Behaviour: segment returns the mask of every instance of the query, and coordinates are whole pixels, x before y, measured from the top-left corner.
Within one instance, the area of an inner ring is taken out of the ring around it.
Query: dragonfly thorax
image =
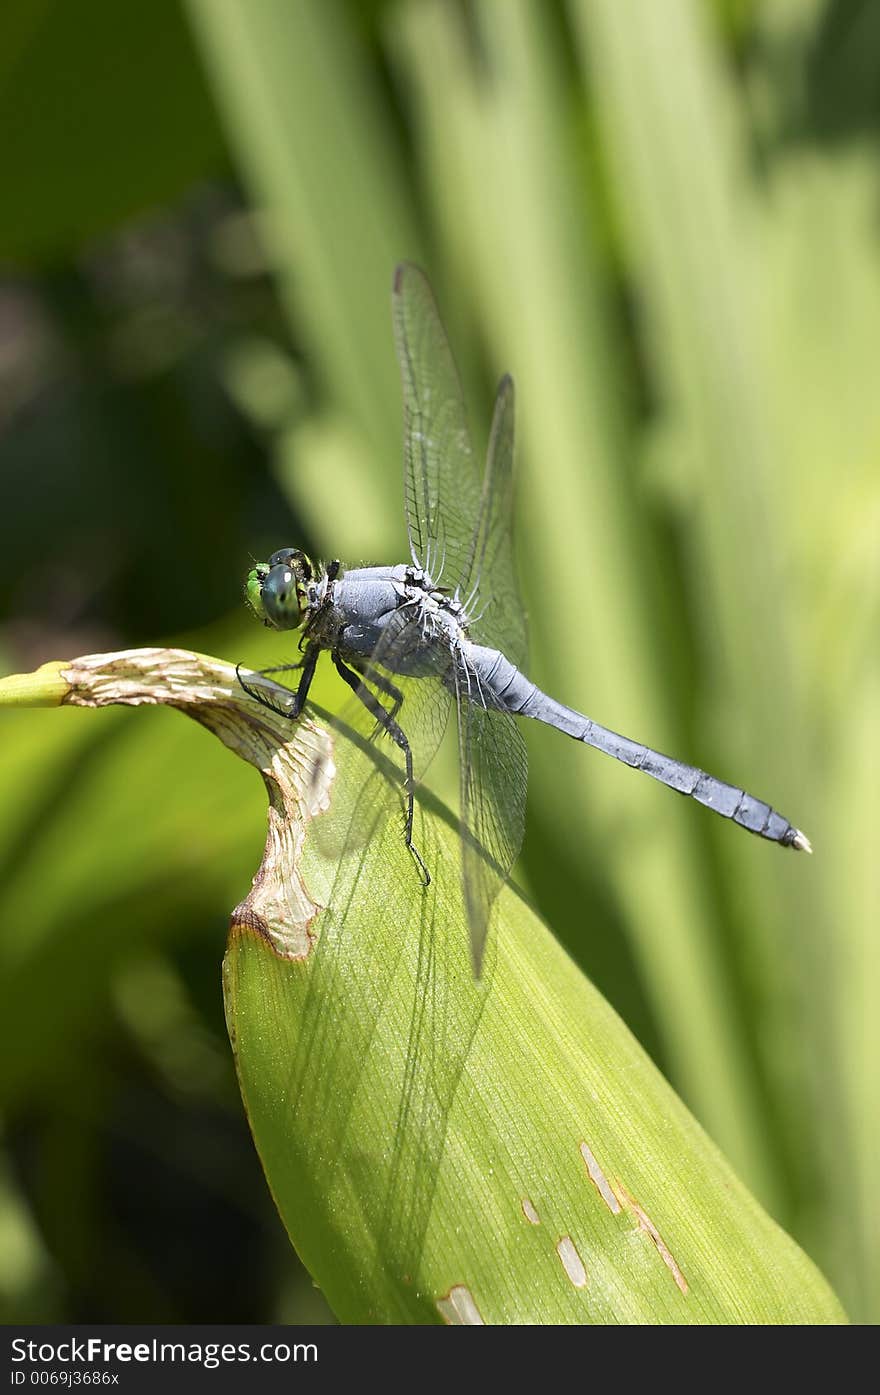
[[[305,632],[324,647],[337,646],[342,653],[367,659],[381,642],[386,666],[412,673],[423,666],[432,673],[436,667],[435,648],[454,652],[466,636],[466,616],[456,598],[434,585],[428,575],[405,563],[391,567],[352,568],[330,578],[322,608],[309,621]]]
[[[414,566],[406,566],[404,584],[409,597],[419,602],[425,617],[448,617],[455,622],[457,630],[463,635],[467,635],[468,619],[464,605],[459,598],[457,592],[453,593],[447,588],[436,585],[427,572]],[[444,629],[449,629],[448,619],[441,622]]]

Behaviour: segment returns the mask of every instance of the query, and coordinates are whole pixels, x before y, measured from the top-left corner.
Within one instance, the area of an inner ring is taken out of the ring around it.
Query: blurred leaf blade
[[[831,732],[823,702],[824,673],[832,670],[827,631],[815,636],[816,617],[827,604],[836,561],[827,523],[854,496],[871,511],[861,484],[866,455],[878,447],[871,386],[854,390],[853,369],[864,353],[865,306],[877,296],[876,248],[869,262],[851,221],[856,173],[839,164],[822,196],[810,199],[811,157],[776,151],[772,177],[763,185],[751,168],[746,117],[703,10],[688,0],[649,10],[638,27],[608,0],[586,0],[571,7],[595,87],[621,222],[642,305],[653,379],[676,444],[691,466],[674,481],[696,526],[690,528],[691,565],[707,598],[699,610],[707,734],[713,746],[727,750],[747,785],[761,788],[749,771],[760,733],[762,782],[813,831],[820,856],[809,868],[780,867],[737,844],[725,845],[723,873],[744,971],[743,991],[775,1021],[772,1036],[755,1047],[775,1107],[766,1118],[796,1209],[815,1192],[817,1171],[824,1169],[826,1196],[833,1196],[848,1133],[845,1101],[858,1099],[860,1142],[851,1141],[850,1165],[856,1172],[865,1156],[865,1109],[873,1116],[860,1073],[851,1093],[837,1072],[846,1057],[853,996],[847,965],[873,980],[877,957],[866,954],[865,915],[876,924],[876,900],[848,901],[837,877],[868,887],[875,855],[844,830],[875,824],[876,799],[856,803],[851,782],[835,827],[826,820],[857,722],[855,705],[839,703]],[[835,1143],[810,1155],[800,1145],[803,1119],[811,1116],[823,1141],[829,1109]],[[836,632],[852,636],[871,579],[856,606],[834,603]],[[851,1238],[851,1248],[875,1274],[877,1246],[864,1240],[871,1226]],[[814,248],[812,272],[786,293],[776,288]],[[823,294],[834,303],[822,331],[805,332],[804,314],[819,311]],[[838,409],[827,389],[836,362],[848,364]],[[834,342],[834,359],[816,372],[809,359]],[[827,539],[820,558],[812,556],[813,537]],[[799,189],[801,208],[789,203],[789,186]],[[840,241],[839,223],[850,222],[849,236]],[[781,266],[774,238],[788,250]],[[699,217],[688,194],[699,190]]]
[[[244,7],[231,0],[188,0],[188,10],[253,197],[267,218],[269,246],[293,320],[306,326],[314,359],[332,401],[343,403],[367,439],[379,491],[399,479],[400,437],[396,370],[388,339],[381,332],[394,263],[417,250],[418,238],[387,120],[365,52],[365,35],[346,19],[346,9],[334,0],[319,6],[290,5],[279,0]],[[375,521],[375,546],[400,545],[400,528],[381,514]],[[288,475],[296,498],[300,477]],[[321,544],[336,545],[329,535]]]

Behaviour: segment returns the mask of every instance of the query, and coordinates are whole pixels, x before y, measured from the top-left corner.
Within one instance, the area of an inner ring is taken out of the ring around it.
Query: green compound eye
[[[268,567],[262,563],[251,569],[247,576],[245,584],[245,594],[248,605],[258,619],[265,622],[267,618],[261,597],[262,585],[268,573]]]
[[[304,610],[302,605],[297,575],[288,563],[284,562],[272,566],[263,580],[260,589],[260,605],[265,618],[271,625],[280,630],[297,629],[302,625],[304,618]]]
[[[258,619],[264,623],[280,630],[298,629],[304,624],[310,605],[309,585],[315,576],[315,568],[309,558],[300,549],[286,548],[273,553],[267,562],[258,562],[247,575],[245,589],[247,603]]]

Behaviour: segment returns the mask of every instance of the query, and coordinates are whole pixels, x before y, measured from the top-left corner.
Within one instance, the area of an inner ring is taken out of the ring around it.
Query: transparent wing
[[[518,667],[523,667],[527,659],[527,632],[525,614],[516,578],[513,545],[513,479],[515,390],[512,378],[506,374],[501,380],[496,397],[470,573],[462,582],[462,597],[471,620],[469,633],[475,641],[500,650]]]
[[[396,348],[401,369],[404,405],[404,499],[411,554],[415,564],[427,572],[435,584],[453,590],[471,573],[481,496],[480,474],[468,429],[462,391],[449,342],[427,279],[417,267],[404,262],[395,269],[392,304]]]
[[[527,782],[527,757],[525,743],[515,717],[509,713],[484,707],[472,685],[470,693],[461,689],[465,680],[461,677],[457,694],[459,726],[463,889],[471,936],[471,946],[475,972],[479,976],[492,907],[520,851],[524,832]]]

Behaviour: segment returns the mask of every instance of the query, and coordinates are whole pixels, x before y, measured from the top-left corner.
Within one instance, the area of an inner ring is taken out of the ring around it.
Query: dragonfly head
[[[310,610],[317,602],[318,571],[305,553],[298,549],[285,548],[275,553],[265,562],[257,563],[248,574],[245,585],[246,599],[254,614],[268,626],[281,630],[299,629],[304,624]]]

